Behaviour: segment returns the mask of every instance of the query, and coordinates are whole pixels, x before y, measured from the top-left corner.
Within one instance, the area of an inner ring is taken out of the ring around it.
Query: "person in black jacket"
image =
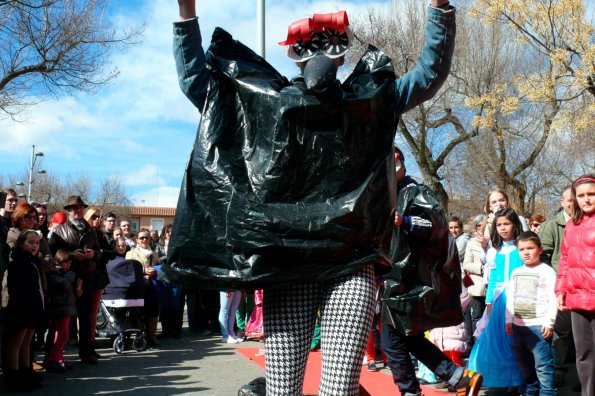
[[[26,391],[42,387],[39,376],[32,370],[29,349],[30,343],[36,329],[44,319],[44,296],[39,268],[41,264],[38,255],[41,237],[35,230],[24,230],[17,239],[11,255],[12,261],[8,264],[7,285],[9,298],[6,310],[6,327],[4,335],[7,339],[5,343],[3,375],[7,391]]]
[[[48,292],[50,303],[50,314],[51,322],[49,338],[53,340],[53,345],[47,357],[45,368],[47,372],[54,372],[58,373],[65,372],[69,367],[63,357],[64,347],[68,341],[69,337],[69,324],[71,316],[76,316],[76,305],[75,288],[78,293],[82,293],[82,289],[75,287],[76,274],[70,270],[72,262],[72,258],[69,252],[64,249],[59,249],[55,254],[56,271],[47,273]]]
[[[400,149],[395,148],[395,165],[398,193],[394,224],[396,237],[392,249],[394,257],[392,270],[385,276],[385,292],[383,299],[382,347],[387,356],[394,381],[403,396],[421,396],[421,390],[410,355],[412,354],[459,394],[478,395],[483,379],[481,375],[456,365],[437,347],[424,337],[424,331],[434,328],[449,326],[461,323],[463,319],[459,296],[461,292],[461,273],[456,246],[450,235],[445,215],[430,190],[406,175],[404,156]]]
[[[84,219],[84,210],[87,206],[80,196],[70,196],[64,208],[68,215],[68,219],[66,223],[56,226],[51,234],[49,243],[51,251],[55,254],[60,249],[66,249],[73,257],[72,269],[83,282],[82,294],[77,300],[77,312],[79,323],[79,356],[84,363],[97,364],[99,356],[95,350],[92,332],[92,325],[97,319],[96,314],[93,318],[93,298],[97,291],[95,271],[97,262],[101,259],[100,245],[96,233]]]

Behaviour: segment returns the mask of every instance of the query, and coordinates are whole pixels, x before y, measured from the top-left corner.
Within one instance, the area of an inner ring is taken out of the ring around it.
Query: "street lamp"
[[[30,166],[29,178],[28,195],[27,194],[28,201],[31,201],[32,185],[34,180],[33,179],[33,172],[35,164],[38,158],[39,157],[43,157],[45,153],[41,152],[35,152],[35,145],[32,145],[32,150]],[[42,169],[36,172],[39,174],[43,174],[48,173],[44,170]]]

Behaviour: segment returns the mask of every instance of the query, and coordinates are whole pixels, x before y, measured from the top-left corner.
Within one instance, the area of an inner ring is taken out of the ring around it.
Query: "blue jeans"
[[[410,355],[412,354],[433,372],[436,376],[452,385],[456,384],[463,374],[463,369],[455,364],[437,347],[427,339],[422,334],[407,336],[401,332],[396,330],[389,324],[383,322],[381,339],[382,343],[382,347],[387,356],[389,367],[392,373],[394,382],[400,390],[401,394],[405,396],[421,394],[421,389],[415,374],[415,370]]]
[[[526,385],[526,395],[532,395],[549,396],[558,395],[557,389],[554,386],[554,374],[555,368],[551,344],[551,340],[544,339],[541,332],[541,326],[518,326],[513,324],[513,347],[516,358]]]
[[[220,292],[220,301],[219,322],[223,339],[230,336],[235,338],[235,332],[234,328],[235,324],[235,315],[241,299],[241,291],[230,291],[228,296],[228,292]]]

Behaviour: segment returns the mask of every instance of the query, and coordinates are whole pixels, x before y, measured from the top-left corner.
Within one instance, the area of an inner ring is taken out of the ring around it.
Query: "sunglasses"
[[[138,239],[141,240],[146,240],[150,238],[147,236],[139,236]]]
[[[38,218],[37,214],[30,214],[32,215],[28,215],[23,218],[27,219],[32,220],[37,220]]]
[[[534,223],[529,226],[536,227],[538,227],[542,224],[540,223]]]
[[[91,216],[92,221],[93,220],[97,220],[100,219],[100,216],[95,214]]]

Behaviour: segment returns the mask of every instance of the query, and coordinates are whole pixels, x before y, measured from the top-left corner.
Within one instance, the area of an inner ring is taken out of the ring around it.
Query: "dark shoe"
[[[367,366],[367,370],[370,371],[379,371],[378,367],[376,365],[375,361],[370,361]]]
[[[238,391],[238,396],[266,396],[266,382],[264,377],[259,377],[244,386]]]
[[[483,380],[482,375],[471,370],[464,369],[463,374],[461,378],[457,383],[455,387],[457,396],[478,396]]]
[[[3,381],[5,385],[5,390],[8,392],[26,392],[35,390],[39,388],[41,384],[35,381],[25,380],[23,372],[19,370],[7,368],[3,368]]]
[[[81,357],[81,361],[84,363],[91,364],[97,365],[99,362],[98,358],[93,355],[89,355]]]
[[[63,363],[62,363],[67,370],[71,370],[75,367],[73,365],[66,360],[65,359]]]
[[[561,371],[556,371],[554,374],[554,386],[557,388],[563,387],[564,386],[565,372]]]
[[[101,359],[103,357],[100,354],[95,351],[94,351],[90,354],[96,357],[97,359]]]
[[[55,361],[47,361],[46,366],[46,372],[53,373],[63,373],[67,371],[67,369],[65,365]]]
[[[37,388],[41,388],[42,387],[42,383],[44,379],[42,375],[31,368],[28,368],[19,370],[21,374],[22,381],[25,382],[35,384],[36,389]]]
[[[169,333],[165,332],[162,331],[162,332],[155,337],[158,339],[163,339],[170,338],[171,335]]]

